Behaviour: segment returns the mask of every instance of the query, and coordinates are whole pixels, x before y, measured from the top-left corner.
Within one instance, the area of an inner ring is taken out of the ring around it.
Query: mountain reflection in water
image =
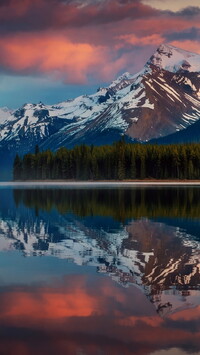
[[[1,353],[33,354],[37,353],[58,354],[148,354],[168,348],[170,354],[194,353],[200,350],[200,276],[200,191],[199,187],[177,188],[165,188],[120,189],[28,189],[0,190],[1,201],[0,240],[1,260],[0,325]],[[19,276],[22,269],[27,278]],[[20,253],[15,263],[16,250]],[[32,258],[32,256],[45,256],[45,258]],[[4,204],[4,192],[8,197]],[[14,262],[13,270],[9,270]]]

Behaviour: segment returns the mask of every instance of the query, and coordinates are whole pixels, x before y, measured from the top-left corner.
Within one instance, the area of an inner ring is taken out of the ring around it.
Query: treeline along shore
[[[22,157],[16,155],[13,167],[13,179],[16,180],[108,180],[160,179],[186,179],[195,180],[200,178],[200,143],[166,145],[136,144],[127,143],[123,140],[111,145],[97,146],[92,146],[82,145],[74,147],[73,149],[61,148],[55,152],[49,150],[40,152],[38,147],[35,148],[35,153],[31,154],[26,154]]]
[[[159,188],[139,187],[131,189],[127,188],[113,189],[108,188],[104,189],[84,189],[80,188],[62,189],[55,188],[35,189],[13,189],[13,195],[17,207],[21,203],[27,207],[35,210],[37,216],[41,210],[49,212],[56,209],[59,213],[63,214],[72,213],[79,217],[99,216],[104,217],[111,217],[120,222],[124,222],[128,219],[153,218],[182,218],[195,219],[199,220],[200,212],[200,189],[190,185],[187,189],[180,187],[164,187]]]

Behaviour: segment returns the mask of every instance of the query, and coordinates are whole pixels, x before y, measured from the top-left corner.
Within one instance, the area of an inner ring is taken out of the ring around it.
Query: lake
[[[0,186],[0,354],[36,354],[119,355],[142,354],[169,355],[200,354],[200,186],[163,187],[125,187],[108,187],[105,183],[103,187],[93,187],[33,186]]]

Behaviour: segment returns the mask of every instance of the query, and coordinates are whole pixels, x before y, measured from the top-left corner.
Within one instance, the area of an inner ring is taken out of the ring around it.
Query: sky
[[[124,72],[128,71],[132,74],[138,72],[160,44],[168,43],[192,52],[200,53],[200,0],[0,0],[0,106],[7,106],[11,108],[16,108],[28,102],[36,103],[41,101],[47,104],[53,104],[83,94],[94,93],[99,86],[105,86]]]

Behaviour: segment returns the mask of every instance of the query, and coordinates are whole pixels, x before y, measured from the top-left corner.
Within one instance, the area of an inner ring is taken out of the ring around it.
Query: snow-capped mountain
[[[0,251],[17,251],[24,256],[49,256],[69,261],[79,265],[95,268],[97,272],[105,274],[124,287],[132,285],[137,285],[155,305],[158,311],[162,315],[172,311],[178,306],[187,308],[194,305],[194,300],[190,296],[196,292],[196,302],[200,302],[199,294],[200,288],[200,240],[199,236],[200,222],[198,218],[198,192],[195,188],[188,191],[179,191],[179,189],[164,189],[164,191],[137,189],[133,192],[126,190],[107,190],[103,191],[96,189],[92,190],[78,189],[20,189],[9,190],[0,189]],[[166,197],[169,202],[166,215]],[[130,213],[130,206],[135,205],[134,209]],[[154,207],[159,205],[156,214]],[[153,197],[153,202],[148,202]],[[122,216],[119,210],[123,210]]]
[[[142,141],[142,142],[172,134],[185,129],[200,120],[200,55],[188,52],[169,45],[161,45],[145,65],[142,71],[135,75],[125,73],[106,88],[100,88],[96,94],[83,96],[54,105],[34,104],[27,104],[13,112],[0,110],[0,147],[1,151],[13,153],[17,151],[21,154],[32,150],[37,143],[44,149],[49,148],[54,150],[62,146],[71,146],[82,143],[95,144],[111,143],[124,134],[130,139]]]
[[[192,299],[191,295],[198,292],[200,279],[199,269],[200,245],[193,236],[189,235],[182,229],[144,218],[130,221],[126,226],[119,225],[118,229],[110,229],[105,226],[88,226],[87,221],[71,215],[48,217],[45,215],[35,219],[29,212],[29,217],[20,215],[13,216],[9,210],[9,216],[0,220],[0,251],[6,251],[19,250],[25,256],[50,256],[67,260],[79,265],[95,267],[99,273],[106,274],[116,282],[126,287],[132,284],[136,284],[154,304],[159,314],[163,315],[173,312],[178,308],[191,307],[199,303],[199,298]],[[183,301],[181,294],[186,291],[188,293]]]
[[[0,107],[0,124],[2,124],[6,121],[12,117],[12,111],[8,109],[10,108],[5,107],[2,107],[1,109]]]
[[[178,71],[180,71],[199,72],[200,66],[199,58],[199,54],[192,53],[170,45],[160,45],[160,46],[148,62],[148,64],[153,64],[161,69],[176,73]]]

